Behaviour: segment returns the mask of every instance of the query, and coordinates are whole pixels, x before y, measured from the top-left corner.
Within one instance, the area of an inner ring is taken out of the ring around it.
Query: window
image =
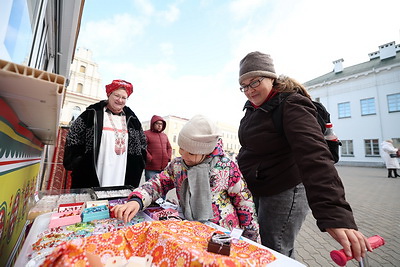
[[[175,134],[173,137],[173,141],[175,144],[177,140],[177,136]]]
[[[86,73],[86,67],[82,65],[80,67],[80,72],[82,73]]]
[[[34,1],[15,1],[1,1],[1,9],[0,13],[2,25],[1,26],[1,44],[0,53],[1,57],[19,64],[27,64],[26,60],[29,55],[31,48],[33,38],[32,29],[33,23],[29,20],[31,16],[37,16],[37,11],[32,15],[32,8],[38,4],[30,3]]]
[[[73,121],[81,114],[81,110],[79,106],[76,106],[72,108],[72,116],[71,121]]]
[[[354,156],[353,141],[351,140],[340,140],[342,144],[341,149],[341,156]]]
[[[379,146],[378,139],[366,139],[364,140],[365,152],[365,156],[378,156],[380,155],[379,150]]]
[[[78,83],[77,85],[76,92],[78,93],[82,93],[83,89],[83,84],[82,83]]]
[[[388,112],[399,112],[400,110],[400,93],[396,94],[389,95],[387,96],[388,108]]]
[[[350,108],[350,102],[345,102],[343,103],[339,103],[338,106],[338,117],[341,118],[347,118],[351,117]]]
[[[372,115],[376,114],[375,103],[375,102],[374,98],[367,98],[369,99],[364,99],[360,100],[361,110],[361,115],[363,116],[368,115]]]

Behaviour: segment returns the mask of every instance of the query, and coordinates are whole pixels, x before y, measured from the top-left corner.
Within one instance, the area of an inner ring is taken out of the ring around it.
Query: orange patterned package
[[[75,248],[77,253],[69,253],[67,257],[69,262],[76,262],[73,258],[79,258],[80,265],[87,257],[82,256],[82,251],[98,256],[104,265],[110,257],[122,256],[129,261],[132,256],[145,257],[149,255],[152,257],[152,266],[260,266],[264,266],[277,259],[268,249],[259,247],[242,240],[233,240],[230,247],[230,256],[227,256],[207,251],[208,244],[210,239],[217,230],[200,222],[188,221],[154,221],[150,222],[146,221],[109,233],[80,239],[76,239],[64,244],[64,247],[71,243]],[[63,248],[58,247],[51,255],[47,256],[43,266],[49,266],[49,263],[60,258],[60,251]],[[64,255],[63,260],[67,261]]]

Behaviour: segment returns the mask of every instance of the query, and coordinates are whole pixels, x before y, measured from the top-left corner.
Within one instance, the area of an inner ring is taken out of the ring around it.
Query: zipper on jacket
[[[93,163],[94,165],[97,178],[98,178],[97,169],[96,151],[97,147],[97,114],[95,109],[94,108],[90,109],[87,109],[93,111],[94,114],[93,119],[94,119],[93,124],[94,129],[93,140]]]
[[[132,115],[133,114],[129,114],[129,116],[126,123],[127,124],[128,140],[128,152],[129,150],[129,128],[128,124],[129,126],[129,122],[132,118],[132,120],[137,119],[138,121],[138,118],[137,117]],[[146,162],[142,154],[141,158],[142,158],[143,165],[144,164],[143,166],[146,166]],[[136,130],[134,126],[133,128],[135,130]],[[127,115],[127,112],[124,113]],[[138,130],[140,130],[139,128]]]

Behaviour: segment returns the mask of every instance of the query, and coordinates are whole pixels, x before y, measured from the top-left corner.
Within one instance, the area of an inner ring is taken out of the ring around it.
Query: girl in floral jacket
[[[131,220],[138,211],[146,208],[157,199],[166,195],[170,189],[176,188],[177,196],[185,219],[204,222],[210,221],[228,229],[239,228],[244,229],[243,236],[255,241],[259,241],[259,228],[255,211],[255,207],[252,196],[238,168],[237,164],[224,155],[221,140],[214,124],[206,118],[200,115],[196,115],[184,126],[179,134],[178,141],[181,157],[176,158],[161,172],[132,192],[128,203],[116,206],[112,209],[116,217],[126,222]]]

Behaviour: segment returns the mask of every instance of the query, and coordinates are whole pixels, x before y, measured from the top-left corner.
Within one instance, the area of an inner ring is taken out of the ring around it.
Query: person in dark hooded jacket
[[[67,136],[66,140],[63,164],[66,169],[72,171],[72,181],[71,188],[81,188],[130,185],[136,188],[139,184],[145,164],[146,154],[146,139],[140,122],[135,114],[126,104],[127,98],[133,93],[133,87],[131,83],[123,80],[114,80],[111,84],[106,85],[107,100],[103,100],[88,107],[72,124]]]
[[[150,122],[150,129],[144,132],[146,136],[147,146],[147,157],[145,169],[145,180],[147,181],[154,175],[159,173],[166,167],[168,163],[171,159],[172,149],[167,135],[163,132],[166,127],[166,123],[164,119],[160,116],[154,115]]]

